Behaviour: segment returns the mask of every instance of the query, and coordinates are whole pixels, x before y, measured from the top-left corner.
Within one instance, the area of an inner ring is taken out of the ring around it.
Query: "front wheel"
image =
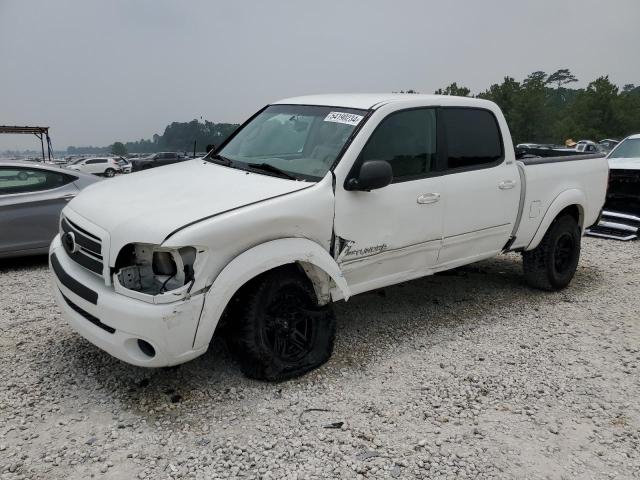
[[[238,299],[238,307],[231,321],[235,322],[231,341],[232,351],[244,374],[252,378],[271,381],[280,381],[296,377],[318,367],[326,362],[332,354],[335,332],[335,317],[330,306],[318,307],[314,291],[307,278],[293,269],[281,268],[266,273],[244,288]]]
[[[580,229],[575,218],[569,215],[565,215],[554,220],[539,245],[534,250],[523,252],[523,263],[525,280],[531,287],[550,291],[563,289],[570,283],[576,271],[580,255],[581,241]]]
[[[106,177],[112,178],[115,174],[115,170],[111,168],[107,168],[104,173]]]

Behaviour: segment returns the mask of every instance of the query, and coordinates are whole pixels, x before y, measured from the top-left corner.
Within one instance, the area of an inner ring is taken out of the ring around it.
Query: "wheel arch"
[[[532,240],[525,250],[531,250],[537,247],[548,230],[554,220],[560,216],[566,214],[573,216],[576,220],[580,229],[581,235],[584,230],[585,215],[584,206],[586,203],[586,197],[582,191],[575,189],[571,189],[563,192],[554,199],[545,214]]]
[[[285,238],[264,243],[247,250],[236,257],[221,271],[206,294],[199,322],[194,339],[194,348],[204,347],[210,342],[220,319],[230,301],[241,288],[253,279],[266,272],[286,265],[297,264],[306,275],[313,287],[320,304],[325,304],[332,300],[347,299],[351,296],[350,290],[338,265],[326,250],[317,243],[305,238]]]

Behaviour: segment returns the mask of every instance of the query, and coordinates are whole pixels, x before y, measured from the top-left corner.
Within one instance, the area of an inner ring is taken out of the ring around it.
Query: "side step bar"
[[[604,210],[602,213],[601,218],[598,224],[586,230],[586,234],[591,236],[626,241],[637,239],[640,237],[640,216],[619,212]]]

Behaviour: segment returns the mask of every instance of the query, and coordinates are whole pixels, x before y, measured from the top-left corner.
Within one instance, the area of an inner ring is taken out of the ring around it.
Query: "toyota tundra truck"
[[[516,159],[505,117],[493,102],[472,98],[408,94],[350,94],[309,96],[282,100],[262,108],[208,156],[95,184],[70,201],[61,214],[60,232],[50,246],[50,264],[56,301],[72,328],[101,349],[130,364],[152,368],[180,364],[205,353],[214,335],[222,330],[243,373],[253,378],[277,381],[300,375],[327,362],[332,352],[336,327],[332,303],[366,292],[483,260],[504,252],[522,252],[525,282],[538,289],[557,290],[568,286],[576,271],[583,231],[597,222],[605,197],[609,169],[605,158],[593,156]]]

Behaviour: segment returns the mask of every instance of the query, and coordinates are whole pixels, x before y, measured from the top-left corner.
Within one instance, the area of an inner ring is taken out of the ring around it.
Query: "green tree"
[[[517,123],[521,123],[519,117],[519,113],[515,107],[517,99],[521,93],[522,88],[521,84],[511,77],[506,76],[501,84],[493,84],[485,91],[479,94],[478,98],[486,99],[492,101],[500,106],[510,127]]]
[[[571,70],[564,68],[566,69],[560,69],[550,75],[549,76],[546,81],[547,84],[555,84],[558,90],[565,84],[577,82],[579,80],[569,71]]]
[[[456,82],[455,82],[442,89],[435,90],[435,94],[440,95],[462,96],[464,97],[468,96],[471,92],[469,88],[461,86],[458,86]]]
[[[118,156],[122,156],[127,154],[127,150],[125,146],[122,142],[116,142],[111,145],[111,154]]]

